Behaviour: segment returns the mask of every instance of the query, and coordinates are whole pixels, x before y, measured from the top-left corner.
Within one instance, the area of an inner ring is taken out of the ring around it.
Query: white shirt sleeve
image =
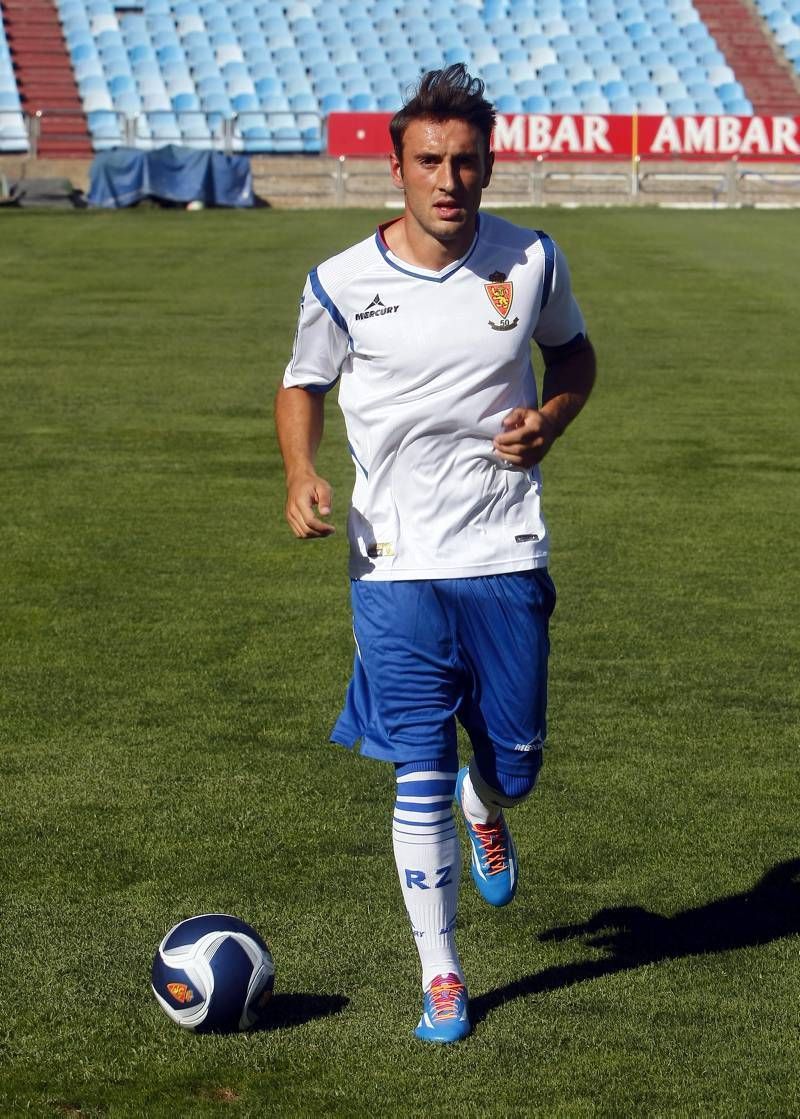
[[[350,341],[346,323],[341,314],[322,288],[315,270],[307,279],[301,299],[298,320],[291,358],[286,368],[283,380],[284,387],[302,387],[317,392],[326,392],[334,387],[339,377],[342,365],[347,355]]]
[[[533,336],[534,340],[540,345],[555,347],[568,343],[578,335],[586,335],[585,321],[572,291],[569,271],[565,257],[555,242],[546,237],[551,251],[552,275],[546,263],[545,272],[545,289],[542,295],[543,306]],[[548,248],[543,237],[546,261],[548,256]]]

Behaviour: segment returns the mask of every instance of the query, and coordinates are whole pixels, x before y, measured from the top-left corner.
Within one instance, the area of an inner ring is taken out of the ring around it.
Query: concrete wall
[[[800,206],[800,164],[770,164],[650,162],[640,164],[636,183],[629,163],[571,163],[527,161],[497,163],[493,182],[483,197],[486,206],[607,205],[763,205]],[[255,193],[277,208],[379,207],[400,208],[403,196],[390,182],[387,163],[384,159],[343,161],[323,156],[253,156],[252,161]],[[90,160],[34,160],[26,156],[0,156],[0,171],[10,182],[26,178],[66,178],[81,191],[88,192]]]

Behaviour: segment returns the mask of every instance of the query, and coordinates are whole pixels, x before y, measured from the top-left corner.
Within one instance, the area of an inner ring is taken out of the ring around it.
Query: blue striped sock
[[[392,834],[395,858],[402,891],[422,965],[424,989],[436,975],[456,974],[464,980],[454,942],[454,933],[460,874],[460,849],[453,818],[452,805],[456,775],[455,766],[432,762],[400,766],[397,770],[397,793],[394,810]]]

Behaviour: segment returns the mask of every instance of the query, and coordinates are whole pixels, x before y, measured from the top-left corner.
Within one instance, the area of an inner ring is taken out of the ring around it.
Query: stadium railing
[[[484,194],[483,205],[489,208],[540,207],[551,205],[687,205],[714,208],[752,205],[800,206],[800,168],[742,164],[735,159],[700,165],[669,161],[655,162],[633,160],[625,164],[591,163],[570,163],[541,156],[527,162],[497,161],[490,189]],[[392,208],[401,206],[401,194],[391,185],[384,162],[341,157],[307,163],[300,173],[294,163],[269,158],[254,161],[254,182],[257,193],[278,205],[320,207],[382,206]]]
[[[320,113],[283,111],[239,112],[230,117],[211,113],[211,128],[208,122],[209,114],[201,111],[142,111],[134,116],[110,110],[101,110],[93,116],[92,142],[96,151],[122,145],[145,149],[171,144],[221,151],[225,154],[243,153],[250,154],[318,154],[325,149],[324,119]],[[74,116],[69,110],[44,108],[23,116],[31,155],[36,158],[43,119]],[[61,140],[76,140],[80,137],[66,128],[58,135]],[[305,127],[296,127],[299,116]],[[196,133],[187,138],[187,130]]]

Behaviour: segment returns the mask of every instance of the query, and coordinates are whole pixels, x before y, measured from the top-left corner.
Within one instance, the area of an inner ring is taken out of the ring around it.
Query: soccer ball
[[[230,1032],[249,1029],[261,1020],[272,993],[274,981],[274,963],[268,946],[253,928],[236,917],[223,914],[207,914],[186,919],[175,925],[166,935],[159,946],[152,966],[152,989],[161,1007],[170,1018],[185,1028],[200,1032]]]

